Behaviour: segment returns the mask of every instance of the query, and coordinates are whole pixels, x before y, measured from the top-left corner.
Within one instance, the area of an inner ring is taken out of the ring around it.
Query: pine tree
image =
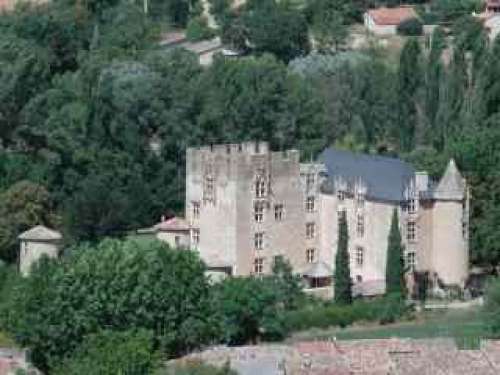
[[[396,293],[404,296],[406,292],[404,276],[404,258],[403,260],[404,248],[401,239],[401,234],[399,228],[399,223],[397,210],[394,209],[388,241],[387,261],[386,268],[386,293],[389,294]]]
[[[336,303],[347,304],[352,303],[352,285],[350,273],[348,243],[348,231],[345,210],[339,219],[338,234],[338,246],[335,261],[335,268],[334,299]]]

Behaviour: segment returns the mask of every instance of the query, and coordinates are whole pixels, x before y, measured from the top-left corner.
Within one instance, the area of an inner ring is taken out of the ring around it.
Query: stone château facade
[[[388,237],[393,209],[398,209],[407,265],[410,269],[426,271],[444,284],[463,286],[468,274],[468,219],[469,195],[466,183],[452,159],[440,181],[432,181],[425,172],[417,172],[408,164],[399,160],[385,157],[357,154],[327,148],[314,163],[300,163],[298,149],[272,153],[266,143],[244,143],[191,148],[187,149],[186,170],[186,220],[191,229],[191,246],[197,250],[210,269],[223,271],[231,275],[269,274],[276,257],[281,256],[289,260],[295,271],[309,279],[312,288],[330,285],[337,245],[338,217],[345,210],[348,223],[351,270],[355,292],[366,295],[383,293],[385,286],[385,269]]]

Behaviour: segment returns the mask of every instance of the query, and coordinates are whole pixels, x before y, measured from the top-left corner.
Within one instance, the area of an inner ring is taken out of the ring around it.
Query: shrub
[[[138,331],[126,331],[122,332],[104,331],[87,336],[79,347],[54,371],[54,375],[86,375],[90,374],[97,375],[119,374],[126,375],[144,375],[151,374],[158,365],[158,356],[154,353],[153,346],[153,333],[148,331],[140,330]]]
[[[331,304],[311,306],[295,311],[290,311],[285,314],[285,321],[288,329],[292,331],[304,330],[309,328],[345,327],[357,322],[366,321],[377,321],[383,324],[393,322],[399,319],[408,313],[409,309],[406,305],[405,301],[398,295],[389,295],[391,296],[382,297],[369,301],[356,301],[351,305],[343,305]]]
[[[22,345],[31,347],[33,362],[42,369],[47,369],[51,363],[56,363],[76,348],[85,336],[106,329],[116,330],[145,329],[153,332],[157,343],[170,355],[178,355],[204,344],[214,342],[219,336],[218,322],[212,305],[210,288],[204,273],[204,266],[195,253],[188,251],[175,251],[159,241],[141,243],[133,241],[105,240],[95,247],[83,246],[77,248],[69,258],[57,262],[43,261],[20,285],[14,293],[16,297],[12,307],[10,328]]]
[[[230,278],[217,285],[217,297],[220,307],[225,335],[225,341],[231,344],[242,344],[250,342],[254,343],[261,337],[269,340],[282,339],[286,333],[283,317],[284,307],[280,292],[275,289],[268,278],[248,278]]]
[[[186,31],[186,36],[188,40],[193,42],[211,38],[215,35],[213,31],[208,25],[207,18],[200,16],[191,19],[188,23]]]
[[[401,35],[408,36],[421,36],[423,33],[423,26],[422,22],[418,19],[416,18],[411,18],[406,20],[405,20],[400,23],[397,28],[397,32]]]
[[[490,281],[487,286],[485,296],[485,304],[484,309],[488,314],[489,318],[489,322],[491,326],[492,332],[496,337],[500,337],[500,278],[495,278]]]

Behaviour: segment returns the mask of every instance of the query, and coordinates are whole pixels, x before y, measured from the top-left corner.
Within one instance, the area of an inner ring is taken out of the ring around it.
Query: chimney
[[[164,222],[166,219],[165,215],[162,215],[161,218],[161,222]]]

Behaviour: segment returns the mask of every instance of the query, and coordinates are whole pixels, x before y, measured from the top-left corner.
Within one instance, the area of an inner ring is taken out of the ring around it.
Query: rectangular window
[[[415,242],[416,240],[416,222],[414,221],[408,221],[407,224],[407,231],[406,236],[407,234],[407,240],[410,242]]]
[[[315,197],[311,196],[306,198],[306,211],[309,212],[314,212],[315,208]]]
[[[265,181],[263,177],[257,177],[255,184],[255,195],[257,198],[261,198],[265,197],[266,191],[266,186]]]
[[[406,266],[410,271],[414,271],[416,267],[416,253],[414,252],[408,252],[406,256]]]
[[[254,234],[254,246],[256,250],[262,250],[264,246],[264,234],[263,232],[259,232]]]
[[[262,274],[263,273],[264,259],[265,258],[255,258],[254,263],[254,273],[258,275]]]
[[[364,235],[365,230],[364,215],[358,212],[357,217],[356,229],[358,237],[363,237]]]
[[[205,177],[203,193],[203,197],[204,201],[213,202],[214,200],[215,191],[214,186],[214,178],[209,175]]]
[[[175,236],[175,246],[178,247],[181,245],[181,240],[180,236]]]
[[[358,267],[362,267],[364,262],[364,248],[360,246],[358,246],[356,247],[355,256],[355,260],[356,264]]]
[[[264,202],[261,202],[259,201],[254,203],[254,218],[256,222],[262,222],[264,218]]]
[[[284,205],[282,204],[276,204],[274,207],[275,220],[278,221],[279,221],[283,220],[284,214]]]
[[[462,235],[463,239],[467,239],[468,237],[468,225],[467,220],[464,216],[461,221],[462,227]]]
[[[194,245],[198,245],[200,241],[200,230],[198,229],[193,229],[192,236],[193,243]]]
[[[315,261],[315,249],[313,248],[311,248],[306,250],[306,259],[307,263],[314,263]]]
[[[306,175],[306,186],[307,190],[311,190],[312,189],[314,185],[315,177],[313,173],[309,173],[307,174]]]
[[[200,214],[200,202],[196,201],[193,201],[192,204],[192,212],[193,218],[198,218]]]
[[[306,223],[306,237],[307,239],[311,239],[315,237],[315,223]]]
[[[408,202],[408,213],[410,213],[411,214],[416,212],[416,200],[414,199],[410,199]]]

